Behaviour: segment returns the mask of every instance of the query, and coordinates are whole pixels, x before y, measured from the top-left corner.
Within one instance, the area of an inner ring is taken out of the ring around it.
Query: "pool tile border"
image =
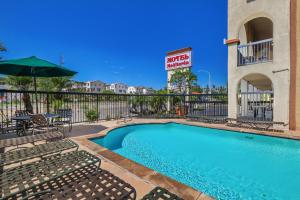
[[[126,158],[115,153],[89,140],[95,138],[103,137],[110,131],[117,128],[129,125],[141,124],[143,123],[127,123],[129,124],[124,124],[106,129],[97,134],[76,137],[72,139],[96,153],[97,156],[100,156],[105,158],[120,166],[128,171],[144,180],[145,180],[155,185],[163,187],[187,200],[210,200],[214,199],[210,197],[201,192],[174,180],[159,173],[151,169],[146,167]],[[149,124],[155,124],[153,123],[146,123]],[[166,123],[171,123],[169,122],[163,122]]]
[[[286,131],[285,133],[273,132],[266,132],[254,130],[232,127],[216,124],[208,124],[199,122],[183,120],[173,119],[165,120],[163,121],[158,119],[157,121],[150,121],[136,122],[132,121],[125,124],[119,124],[115,126],[110,127],[96,134],[74,137],[73,139],[81,145],[82,145],[96,153],[96,155],[103,157],[113,162],[119,166],[125,169],[144,180],[156,185],[163,187],[187,200],[209,200],[214,199],[205,194],[188,186],[178,182],[151,169],[137,163],[111,151],[89,140],[95,138],[104,137],[109,132],[114,129],[119,128],[130,125],[147,124],[154,124],[177,123],[195,126],[218,129],[222,130],[233,131],[239,133],[243,133],[261,135],[284,138],[289,139],[300,140],[300,136],[292,135],[287,135]]]

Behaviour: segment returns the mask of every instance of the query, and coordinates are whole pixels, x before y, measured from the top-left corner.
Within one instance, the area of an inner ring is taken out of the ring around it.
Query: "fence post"
[[[49,93],[47,93],[46,98],[47,112],[48,113],[50,113],[49,102]]]
[[[96,105],[97,109],[98,119],[98,121],[100,117],[99,106],[99,94],[96,94]]]

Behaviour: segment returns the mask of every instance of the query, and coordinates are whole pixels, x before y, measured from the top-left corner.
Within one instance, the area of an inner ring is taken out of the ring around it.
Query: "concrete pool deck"
[[[191,125],[213,128],[258,134],[295,139],[300,139],[300,132],[266,132],[254,130],[233,127],[229,127],[223,124],[210,124],[185,120],[183,119],[134,119],[126,123],[114,121],[106,121],[90,124],[90,126],[96,130],[92,131],[90,130],[82,135],[73,132],[68,136],[73,140],[79,144],[80,148],[88,151],[98,156],[102,159],[101,167],[113,173],[132,185],[137,190],[137,199],[141,198],[156,186],[159,186],[165,188],[183,198],[189,200],[208,200],[212,198],[203,193],[169,178],[153,170],[143,166],[135,162],[121,156],[101,146],[90,141],[89,139],[92,138],[105,136],[110,130],[120,127],[132,124],[155,123],[166,123],[173,122]],[[74,127],[79,127],[82,125],[79,124]],[[97,125],[102,127],[97,129]]]

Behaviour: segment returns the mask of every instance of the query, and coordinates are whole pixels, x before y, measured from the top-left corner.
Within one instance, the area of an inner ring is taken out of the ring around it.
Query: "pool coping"
[[[221,130],[232,131],[238,133],[252,134],[259,135],[288,139],[296,140],[300,140],[300,137],[296,136],[288,135],[284,135],[278,132],[266,132],[254,130],[245,129],[233,127],[229,127],[221,126],[213,124],[207,124],[198,122],[183,120],[166,119],[165,121],[159,121],[161,120],[153,121],[137,122],[131,121],[124,124],[118,124],[114,126],[108,128],[96,134],[81,136],[73,138],[75,141],[96,153],[96,155],[107,159],[118,165],[123,168],[142,179],[147,181],[155,185],[163,187],[183,198],[189,200],[209,200],[213,199],[213,198],[191,187],[163,175],[156,171],[142,165],[134,161],[124,157],[98,144],[97,144],[90,140],[92,139],[104,137],[111,131],[122,127],[138,125],[145,124],[160,124],[175,123],[194,126],[217,129]]]

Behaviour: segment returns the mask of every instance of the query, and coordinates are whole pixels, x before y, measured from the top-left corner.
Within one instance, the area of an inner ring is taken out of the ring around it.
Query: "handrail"
[[[255,42],[241,45],[240,44],[237,48],[237,65],[239,66],[243,66],[252,64],[263,63],[273,61],[273,39],[271,38],[272,39],[268,39]]]
[[[273,40],[273,38],[269,39],[267,39],[255,42],[250,42],[246,44],[238,45],[238,48],[243,48],[241,47],[249,46],[253,45],[260,44],[268,42],[272,42]]]

